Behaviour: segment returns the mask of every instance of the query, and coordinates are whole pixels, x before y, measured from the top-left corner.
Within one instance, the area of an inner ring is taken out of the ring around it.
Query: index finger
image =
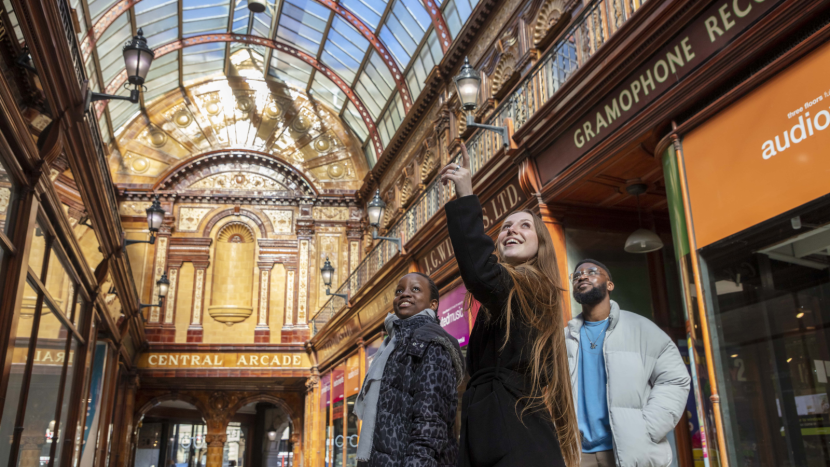
[[[470,157],[467,150],[465,143],[461,143],[460,148],[462,156],[462,161],[461,166],[468,169],[470,168]]]

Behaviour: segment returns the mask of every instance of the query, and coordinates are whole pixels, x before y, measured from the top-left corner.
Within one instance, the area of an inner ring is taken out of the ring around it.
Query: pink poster
[[[342,365],[333,370],[332,375],[333,384],[332,391],[332,397],[334,402],[342,401],[344,399],[345,381],[345,369]]]
[[[467,290],[463,284],[440,297],[438,314],[440,319],[441,326],[450,334],[458,340],[460,346],[465,346],[468,344],[470,332],[470,326],[467,315],[464,309],[464,301]]]

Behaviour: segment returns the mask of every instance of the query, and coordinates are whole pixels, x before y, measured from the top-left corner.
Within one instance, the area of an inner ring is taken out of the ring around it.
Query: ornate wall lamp
[[[147,89],[143,85],[148,72],[154,58],[154,51],[147,46],[147,42],[143,35],[143,30],[139,29],[137,35],[133,37],[131,41],[126,43],[123,48],[123,55],[128,76],[125,88],[130,85],[134,86],[129,96],[123,96],[113,95],[95,92],[88,92],[84,109],[89,109],[89,103],[104,100],[125,100],[135,103],[139,103],[139,89]]]
[[[466,114],[466,123],[467,127],[478,128],[485,130],[497,132],[501,135],[504,148],[509,147],[509,135],[507,127],[496,126],[480,124],[475,122],[472,112],[477,108],[477,99],[480,89],[481,79],[475,69],[471,66],[467,57],[465,57],[465,61],[458,75],[453,78],[457,88],[459,98],[462,104],[462,108]]]
[[[158,290],[158,296],[159,300],[158,304],[143,304],[139,303],[139,311],[144,308],[153,307],[157,307],[161,308],[163,300],[166,296],[169,289],[170,283],[165,272],[161,277],[156,283]]]
[[[325,262],[321,270],[321,274],[323,282],[326,287],[326,295],[340,297],[347,301],[349,300],[348,294],[331,293],[330,290],[335,270],[331,264],[328,257],[326,257]]]
[[[155,195],[154,200],[151,205],[146,211],[148,226],[151,236],[149,240],[132,240],[124,238],[124,246],[141,243],[154,244],[156,239],[156,233],[158,233],[163,222],[165,211],[161,207],[158,195]]]
[[[377,190],[373,198],[367,206],[367,212],[370,224],[373,229],[372,240],[385,240],[395,243],[398,247],[399,251],[403,254],[402,242],[400,238],[390,237],[382,237],[377,235],[377,231],[380,226],[380,222],[383,217],[386,207],[386,203],[379,197],[379,190]]]

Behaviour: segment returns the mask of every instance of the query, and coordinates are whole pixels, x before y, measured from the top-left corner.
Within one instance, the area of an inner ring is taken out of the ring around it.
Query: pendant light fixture
[[[647,184],[638,183],[627,186],[626,191],[637,198],[638,221],[640,228],[632,233],[627,239],[624,248],[626,252],[633,253],[647,253],[659,250],[664,246],[662,241],[656,233],[648,229],[642,228],[641,210],[639,200],[639,196],[647,191]]]

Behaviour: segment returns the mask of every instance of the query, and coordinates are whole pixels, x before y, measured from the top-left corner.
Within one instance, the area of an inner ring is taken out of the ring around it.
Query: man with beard
[[[666,437],[678,422],[685,407],[690,387],[690,378],[677,348],[668,336],[651,321],[637,314],[623,310],[609,297],[614,288],[610,269],[594,259],[585,259],[578,263],[571,277],[574,298],[582,307],[582,313],[569,322],[565,332],[573,395],[582,439],[581,467],[667,466],[671,464],[672,452]]]

